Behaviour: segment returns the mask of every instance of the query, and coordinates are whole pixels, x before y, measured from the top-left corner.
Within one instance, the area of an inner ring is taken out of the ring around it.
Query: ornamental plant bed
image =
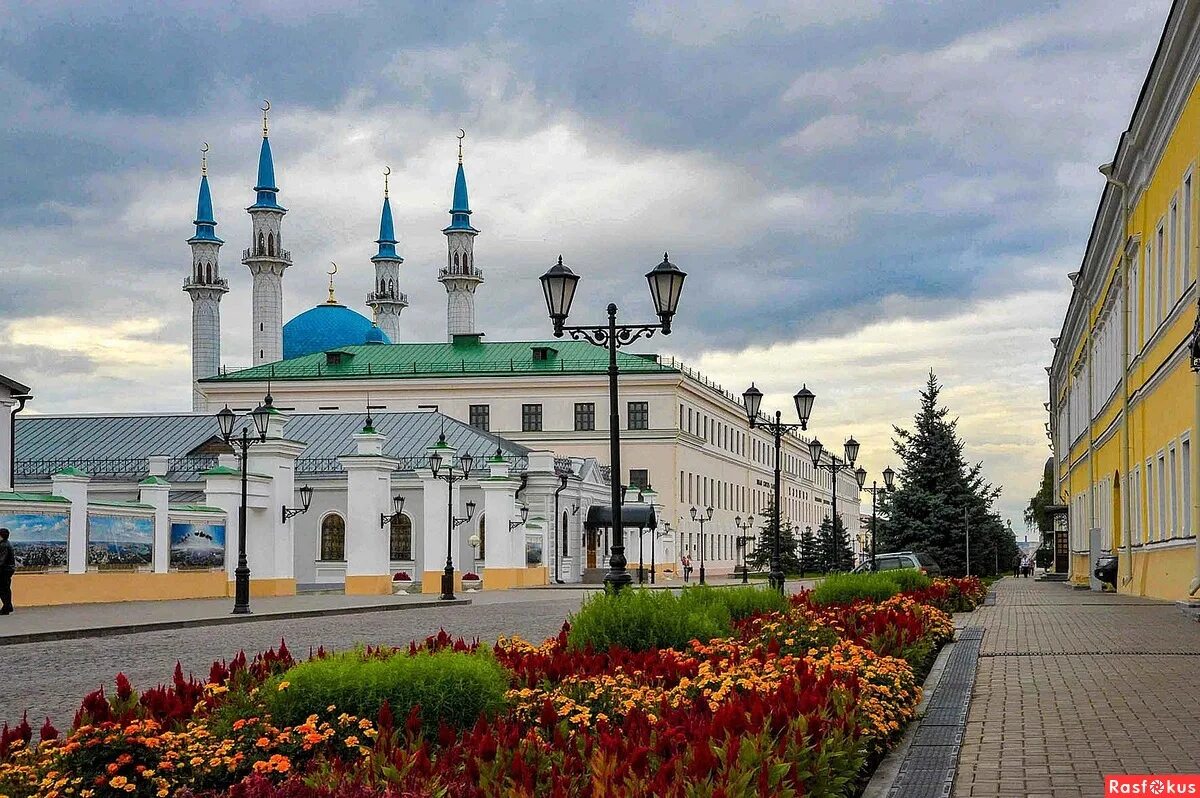
[[[697,594],[687,599],[686,611],[724,620],[720,636],[668,648],[598,647],[572,636],[571,626],[540,644],[504,637],[493,646],[453,638],[444,632],[403,649],[375,647],[334,654],[319,649],[299,664],[283,644],[250,660],[243,654],[215,664],[205,680],[185,677],[178,665],[171,683],[138,694],[122,674],[111,694],[99,689],[85,698],[68,734],[61,735],[48,722],[36,733],[26,719],[0,732],[0,794],[19,796],[181,796],[189,798],[359,798],[367,796],[604,796],[614,798],[661,796],[851,796],[914,715],[920,694],[913,661],[927,659],[953,632],[946,613],[913,595],[819,606],[807,592],[785,603],[748,596]],[[978,594],[972,585],[960,585],[943,593],[965,602]]]

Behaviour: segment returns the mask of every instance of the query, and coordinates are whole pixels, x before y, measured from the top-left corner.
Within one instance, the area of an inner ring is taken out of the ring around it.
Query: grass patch
[[[626,588],[617,593],[600,593],[587,598],[577,613],[570,616],[569,647],[575,650],[591,649],[601,651],[617,646],[636,651],[665,648],[685,649],[693,638],[706,642],[715,638],[730,636],[732,629],[730,612],[725,606],[707,596],[690,591],[677,595],[671,591],[656,591]]]
[[[885,576],[895,582],[901,592],[913,590],[926,589],[932,585],[932,579],[928,576],[915,568],[888,570],[876,572]]]
[[[712,605],[723,607],[733,622],[750,616],[772,612],[785,612],[789,607],[789,601],[776,590],[754,586],[726,587],[697,586],[684,588],[682,597],[685,602],[691,602],[698,606],[706,607]]]
[[[832,574],[824,579],[812,592],[813,601],[821,605],[844,604],[863,599],[874,601],[883,601],[900,592],[898,583],[881,572],[856,574],[846,573]]]
[[[311,713],[324,711],[328,705],[361,717],[375,718],[385,699],[397,718],[404,718],[419,705],[424,732],[434,734],[441,723],[460,729],[472,726],[480,716],[493,717],[504,708],[509,675],[495,660],[489,649],[482,649],[473,653],[448,651],[387,654],[369,654],[359,649],[301,663],[261,688],[273,718],[277,725],[301,724]]]

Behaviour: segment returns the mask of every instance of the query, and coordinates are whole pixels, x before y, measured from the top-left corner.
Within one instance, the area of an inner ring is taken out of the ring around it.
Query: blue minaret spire
[[[447,236],[448,250],[446,267],[440,271],[439,280],[447,290],[447,336],[452,342],[456,335],[476,335],[474,299],[475,290],[483,280],[483,272],[475,267],[473,248],[473,239],[480,232],[470,224],[470,211],[462,152],[462,141],[466,132],[460,129],[459,139],[458,164],[450,213],[452,217],[451,224],[442,231]]]
[[[190,275],[183,283],[183,290],[188,293],[192,301],[192,341],[193,411],[204,411],[207,407],[207,399],[199,389],[198,380],[218,374],[220,366],[220,317],[219,304],[224,294],[229,291],[227,281],[220,276],[219,251],[223,242],[215,233],[216,222],[213,212],[211,193],[207,177],[207,154],[209,148],[206,142],[202,148],[202,172],[195,220],[195,234],[187,241],[192,251],[192,263]]]
[[[254,365],[282,360],[283,295],[282,280],[284,272],[291,264],[290,252],[284,249],[281,234],[281,221],[287,210],[277,203],[277,189],[272,156],[268,137],[267,114],[270,109],[270,102],[264,100],[262,134],[257,182],[255,186],[256,202],[247,209],[252,219],[251,246],[244,251],[242,261],[249,269],[253,278],[252,299],[252,361]]]
[[[400,313],[408,304],[407,296],[396,289],[399,283],[399,268],[404,259],[396,252],[397,241],[395,237],[393,220],[388,193],[388,178],[391,172],[390,167],[384,167],[384,195],[380,223],[377,254],[370,258],[375,266],[375,277],[373,291],[367,295],[367,305],[372,308],[375,321],[390,342],[400,342]]]

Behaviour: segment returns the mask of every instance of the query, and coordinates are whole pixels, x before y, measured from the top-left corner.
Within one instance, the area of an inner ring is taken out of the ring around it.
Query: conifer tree
[[[804,530],[799,536],[798,550],[801,574],[809,573],[818,571],[816,539],[811,526],[806,526]]]
[[[971,574],[986,575],[1009,568],[1017,555],[1016,539],[992,508],[1001,491],[983,478],[982,463],[967,464],[963,455],[964,444],[957,432],[957,419],[948,418],[949,410],[938,402],[942,387],[932,370],[920,395],[921,401],[911,429],[894,428],[893,448],[901,460],[896,479],[897,489],[892,493],[879,495],[885,509],[878,523],[878,550],[881,555],[891,551],[911,550],[930,554],[946,574],[960,575],[966,573],[966,539],[970,532]]]
[[[840,516],[836,518],[836,524],[833,518],[827,516],[817,530],[815,544],[817,563],[821,572],[848,571],[853,568],[853,553],[848,532]]]

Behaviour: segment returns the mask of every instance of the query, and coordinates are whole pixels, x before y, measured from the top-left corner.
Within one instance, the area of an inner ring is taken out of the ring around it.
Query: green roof
[[[103,500],[89,500],[88,507],[109,507],[122,508],[145,509],[154,509],[154,505],[133,501]]]
[[[162,478],[157,476],[149,476],[139,482],[139,485],[146,486],[169,486],[169,482]]]
[[[0,491],[0,501],[25,502],[70,503],[67,498],[51,494],[35,493],[9,492]]]
[[[214,376],[201,381],[208,383],[277,380],[334,379],[362,379],[468,375],[472,376],[578,374],[605,374],[608,367],[608,350],[584,341],[564,340],[521,342],[485,342],[474,336],[459,336],[451,343],[408,343],[341,347],[342,357],[335,365],[321,352]],[[618,365],[623,373],[677,373],[677,368],[659,363],[654,355],[618,353]],[[535,350],[547,350],[544,358],[535,359]]]
[[[169,507],[170,512],[177,513],[224,513],[223,509],[210,506],[195,504],[170,504]]]

